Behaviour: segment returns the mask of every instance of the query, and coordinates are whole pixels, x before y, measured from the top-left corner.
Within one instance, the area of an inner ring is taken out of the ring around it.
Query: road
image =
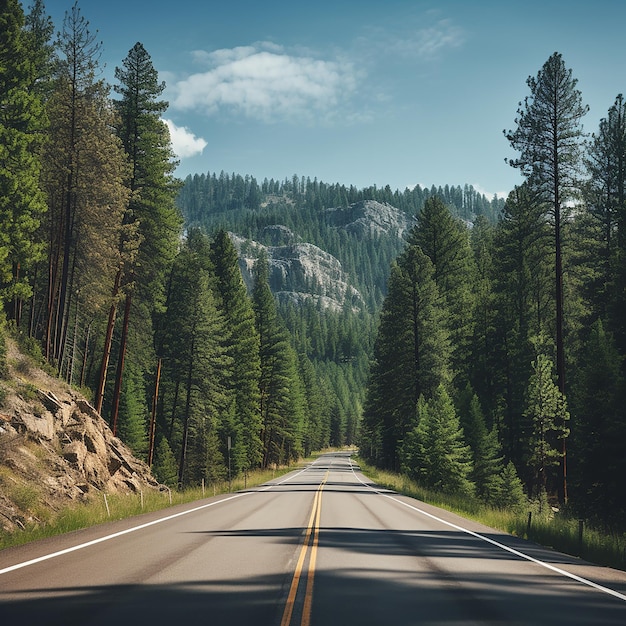
[[[8,625],[106,625],[146,624],[186,626],[202,625],[342,626],[431,624],[626,625],[626,573],[592,565],[534,545],[409,498],[376,487],[358,469],[347,452],[322,455],[316,462],[260,487],[107,524],[18,547],[0,551],[0,623]]]

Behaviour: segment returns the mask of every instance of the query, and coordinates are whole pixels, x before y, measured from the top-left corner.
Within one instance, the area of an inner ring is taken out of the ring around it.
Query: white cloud
[[[391,46],[393,50],[405,56],[417,57],[423,60],[429,60],[439,56],[447,50],[461,47],[465,41],[464,31],[459,27],[455,26],[449,19],[442,19],[428,27],[417,30],[412,36],[398,39]]]
[[[353,65],[349,62],[321,60],[310,56],[286,54],[281,47],[271,43],[263,43],[209,52],[195,51],[195,60],[209,66],[206,71],[193,74],[173,85],[174,98],[170,98],[171,105],[180,110],[196,110],[210,115],[222,110],[240,113],[248,117],[270,122],[278,119],[307,120],[331,118],[342,101],[355,91],[357,81]]]
[[[175,154],[181,159],[201,154],[203,150],[207,145],[207,141],[200,137],[196,137],[191,131],[185,127],[179,127],[170,120],[164,119],[165,124],[168,126],[172,144],[172,148]]]

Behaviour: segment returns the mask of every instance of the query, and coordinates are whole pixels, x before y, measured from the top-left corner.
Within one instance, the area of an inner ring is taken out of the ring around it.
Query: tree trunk
[[[128,333],[132,296],[128,293],[125,301],[124,316],[120,344],[114,391],[112,402],[111,427],[113,434],[116,436],[119,411],[119,406],[125,362],[125,357],[128,338]]]
[[[150,467],[152,467],[155,438],[155,427],[158,397],[162,363],[162,359],[158,358],[157,369],[155,384],[155,389],[153,398],[152,409],[149,433],[149,443],[148,458],[147,462]]]
[[[183,488],[184,470],[186,460],[189,428],[191,397],[191,393],[193,370],[194,339],[192,339],[188,364],[186,398],[185,406],[183,439],[182,443],[178,479],[179,488]]]
[[[120,286],[122,272],[120,268],[117,273],[115,279],[112,297],[113,301],[110,308],[104,345],[103,350],[103,354],[98,383],[95,396],[95,407],[97,412],[101,415],[108,367],[110,357],[113,333],[116,319],[117,306],[116,302]]]

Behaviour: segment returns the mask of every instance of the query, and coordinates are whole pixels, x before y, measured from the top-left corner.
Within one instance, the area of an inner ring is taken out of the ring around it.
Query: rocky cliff
[[[262,254],[268,259],[270,287],[279,300],[301,303],[305,301],[311,301],[325,309],[339,310],[347,306],[355,310],[361,309],[364,301],[362,294],[354,287],[350,277],[336,257],[311,243],[303,242],[300,237],[284,225],[275,224],[264,227],[260,235],[267,245],[231,233],[231,237],[237,249],[243,276],[248,288],[252,288],[254,263]],[[386,237],[394,239],[403,239],[416,222],[414,218],[390,205],[373,201],[362,201],[343,207],[328,209],[323,214],[324,228],[342,230],[361,240],[376,237]]]
[[[114,436],[105,422],[85,398],[56,378],[48,375],[33,364],[32,360],[18,351],[14,342],[9,339],[7,359],[9,370],[8,376],[0,384],[0,522],[0,530],[11,531],[31,523],[44,522],[47,517],[69,504],[82,501],[101,493],[129,493],[161,488],[146,464],[134,457],[131,451]]]
[[[240,266],[245,283],[250,290],[253,284],[253,270],[256,260],[263,254],[268,258],[270,287],[279,299],[286,299],[299,302],[311,300],[326,308],[341,310],[346,302],[357,307],[362,303],[361,295],[356,289],[350,286],[347,274],[343,270],[338,259],[311,243],[294,243],[276,246],[268,246],[230,234],[238,253]],[[274,226],[274,232],[279,233],[283,241],[296,238],[286,227]]]
[[[326,216],[329,224],[337,228],[342,228],[348,232],[357,234],[362,237],[376,235],[386,235],[398,237],[404,237],[409,230],[417,223],[415,218],[386,203],[382,203],[375,201],[367,200],[351,204],[347,207],[331,208],[326,210]]]

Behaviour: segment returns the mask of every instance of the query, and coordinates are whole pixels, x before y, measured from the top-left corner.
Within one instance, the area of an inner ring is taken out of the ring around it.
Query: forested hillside
[[[302,177],[258,181],[246,174],[205,173],[178,180],[168,127],[161,118],[168,106],[149,53],[138,41],[116,68],[113,87],[102,79],[98,41],[76,4],[67,13],[56,40],[42,0],[35,0],[26,16],[18,0],[0,4],[0,248],[0,402],[14,381],[8,377],[2,337],[10,332],[31,347],[57,376],[82,388],[117,436],[148,462],[161,482],[184,486],[287,462],[326,445],[359,444],[362,455],[379,466],[403,471],[433,489],[473,495],[501,507],[529,498],[553,503],[622,531],[626,529],[625,459],[626,427],[626,105],[620,94],[593,136],[583,134],[581,121],[587,110],[572,74],[556,52],[527,84],[529,90],[506,137],[524,182],[505,199],[488,199],[468,185],[397,190],[348,186]]]
[[[221,172],[189,176],[179,194],[178,202],[188,227],[198,227],[209,234],[221,228],[230,232],[239,252],[241,269],[251,292],[253,279],[249,278],[256,259],[269,259],[269,283],[278,303],[278,310],[288,329],[296,352],[309,361],[321,392],[315,410],[332,415],[329,439],[327,434],[317,443],[350,444],[357,442],[357,427],[361,416],[378,315],[386,289],[390,265],[406,245],[406,239],[428,197],[444,198],[452,212],[469,225],[478,217],[495,222],[504,203],[499,199],[488,200],[468,185],[423,189],[419,186],[403,192],[372,188],[362,190],[296,176],[283,181],[265,180],[260,184],[253,177]]]

